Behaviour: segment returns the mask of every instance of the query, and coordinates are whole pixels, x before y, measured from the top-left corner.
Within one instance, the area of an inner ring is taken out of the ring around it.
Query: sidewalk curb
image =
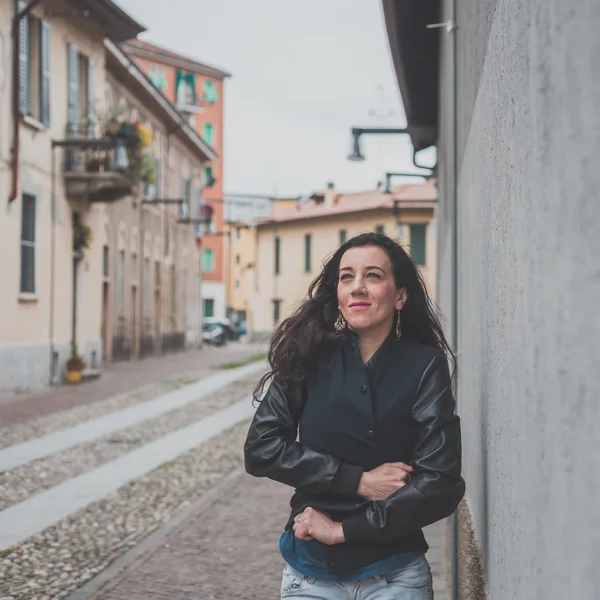
[[[245,472],[243,468],[238,468],[228,473],[223,479],[216,483],[195,502],[173,518],[167,523],[144,539],[134,547],[118,558],[105,569],[88,582],[65,598],[65,600],[92,600],[97,597],[99,593],[108,591],[117,585],[126,573],[144,561],[147,556],[158,548],[165,539],[187,519],[202,513],[216,502],[228,491],[237,485]]]

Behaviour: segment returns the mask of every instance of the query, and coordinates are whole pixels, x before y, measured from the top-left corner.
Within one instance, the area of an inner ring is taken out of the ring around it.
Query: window
[[[155,264],[155,279],[154,277],[155,282],[155,286],[158,287],[160,286],[161,277],[161,273],[160,262],[156,261]]]
[[[191,179],[182,179],[181,193],[183,202],[179,206],[179,218],[185,220],[190,219],[191,215],[190,209],[191,199]]]
[[[239,240],[241,237],[241,227],[237,227],[236,230],[236,238]]]
[[[236,254],[236,264],[239,265],[241,260],[240,255],[238,254]]]
[[[149,77],[152,82],[156,88],[162,92],[165,92],[167,88],[167,82],[163,66],[154,64],[150,66]]]
[[[210,298],[207,298],[203,299],[203,314],[204,318],[209,318],[214,317],[214,306],[215,302],[214,299]]]
[[[175,88],[176,98],[176,102],[178,106],[195,106],[197,103],[195,88],[195,74],[178,70],[176,74]]]
[[[182,308],[184,319],[186,318],[187,312],[187,308],[188,286],[188,275],[187,270],[184,270],[182,274],[183,282],[182,304]]]
[[[279,237],[275,237],[274,242],[274,272],[277,276],[280,272],[280,250],[281,245]]]
[[[151,276],[150,259],[146,258],[144,262],[144,272],[143,293],[144,313],[146,314],[150,313],[150,288],[151,284],[150,279]]]
[[[339,233],[340,246],[344,244],[346,241],[347,237],[347,233],[345,229],[341,229]]]
[[[204,126],[204,136],[206,143],[207,143],[211,146],[215,146],[215,134],[214,127],[211,123],[206,123]]]
[[[50,42],[49,38],[50,28],[48,23],[29,15],[21,20],[20,28],[19,70],[20,90],[19,105],[21,114],[31,116],[40,121],[45,125],[49,127],[50,113]],[[20,9],[25,6],[20,2]]]
[[[214,269],[214,253],[212,249],[207,248],[203,250],[203,272],[208,273],[212,272]]]
[[[218,100],[218,95],[215,84],[212,81],[206,80],[203,85],[203,89],[204,97],[205,102],[212,104],[216,103]]]
[[[89,72],[90,62],[86,56],[80,53],[78,62],[79,74],[78,78],[79,82],[79,98],[78,102],[79,110],[79,121],[83,122],[88,118],[90,105],[93,99],[89,97],[90,89],[90,74]]]
[[[36,209],[36,199],[34,195],[23,194],[22,199],[22,215],[21,238],[20,244],[21,248],[20,293],[35,293],[35,231]]]
[[[275,324],[279,323],[280,317],[280,315],[281,299],[273,299],[273,320],[274,324]]]
[[[206,166],[205,169],[205,184],[209,187],[211,187],[215,182],[213,175],[213,170],[212,166]]]
[[[412,258],[416,264],[422,266],[426,265],[426,224],[410,224],[410,250]]]
[[[171,298],[171,312],[173,315],[176,314],[177,304],[177,291],[176,270],[175,265],[172,265],[170,270]]]
[[[237,279],[235,283],[235,286],[236,290],[239,290],[241,286],[241,284],[239,279]]]
[[[384,234],[384,226],[382,225],[376,225],[375,230],[376,233],[379,234]]]
[[[103,277],[109,277],[109,248],[106,244],[103,247],[103,256],[102,260],[103,268],[102,273],[103,271]]]
[[[312,238],[311,234],[306,234],[305,237],[305,272],[310,274],[311,268],[311,244]]]
[[[119,255],[118,274],[119,296],[119,310],[120,314],[124,314],[125,310],[125,252],[120,250]]]
[[[131,257],[131,281],[132,283],[137,281],[138,273],[138,271],[137,254],[133,253]]]

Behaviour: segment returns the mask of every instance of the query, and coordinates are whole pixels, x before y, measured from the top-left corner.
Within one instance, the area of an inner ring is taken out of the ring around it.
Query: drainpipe
[[[19,0],[14,0],[14,15],[12,23],[13,54],[12,57],[12,103],[13,139],[11,149],[11,191],[8,199],[9,203],[13,202],[17,197],[19,185],[19,160],[20,138],[20,108],[19,104],[20,92],[20,23],[41,0],[31,0],[23,9],[19,10]]]
[[[450,104],[451,126],[450,132],[451,136],[451,156],[450,165],[452,186],[450,191],[452,210],[451,216],[452,238],[452,247],[451,251],[452,263],[451,293],[452,297],[452,329],[451,333],[453,350],[458,364],[459,358],[458,327],[458,165],[457,154],[458,150],[457,135],[457,45],[456,0],[450,0],[450,12],[447,30],[450,35]],[[458,539],[459,535],[458,512],[456,511],[452,518],[452,600],[459,600],[459,556]],[[458,379],[460,371],[457,367],[455,381],[455,397],[458,398]]]
[[[55,372],[57,364],[55,360],[54,329],[54,323],[55,301],[54,293],[55,285],[55,251],[56,241],[55,228],[57,216],[56,197],[56,150],[53,144],[51,150],[51,236],[50,259],[50,278],[49,327],[50,349],[50,379],[49,384],[53,385],[56,374]]]
[[[451,220],[451,233],[452,237],[451,256],[451,345],[458,364],[459,357],[458,330],[458,164],[457,155],[458,151],[457,136],[457,32],[456,0],[449,0],[449,19],[445,22],[427,25],[427,29],[443,28],[450,34],[449,47],[449,79],[450,87],[449,91],[450,125],[450,157],[449,170],[451,182],[450,190]],[[451,563],[452,589],[452,600],[459,600],[458,512],[452,516]],[[457,365],[454,378],[455,396],[458,404],[458,377],[460,372]]]

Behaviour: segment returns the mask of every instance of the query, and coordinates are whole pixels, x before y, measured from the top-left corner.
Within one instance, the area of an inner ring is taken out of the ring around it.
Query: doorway
[[[110,358],[110,339],[109,316],[109,282],[103,282],[102,297],[102,316],[101,329],[102,351],[102,357],[103,361],[108,361]]]

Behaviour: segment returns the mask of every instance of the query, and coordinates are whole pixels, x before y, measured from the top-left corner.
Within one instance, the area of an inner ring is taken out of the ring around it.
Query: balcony
[[[65,195],[72,200],[87,200],[91,202],[113,202],[132,194],[139,179],[130,162],[130,154],[136,150],[136,144],[133,135],[130,137],[107,132],[105,127],[99,124],[81,123],[70,123],[67,127],[66,138],[58,144],[65,148],[64,163],[64,175]]]

